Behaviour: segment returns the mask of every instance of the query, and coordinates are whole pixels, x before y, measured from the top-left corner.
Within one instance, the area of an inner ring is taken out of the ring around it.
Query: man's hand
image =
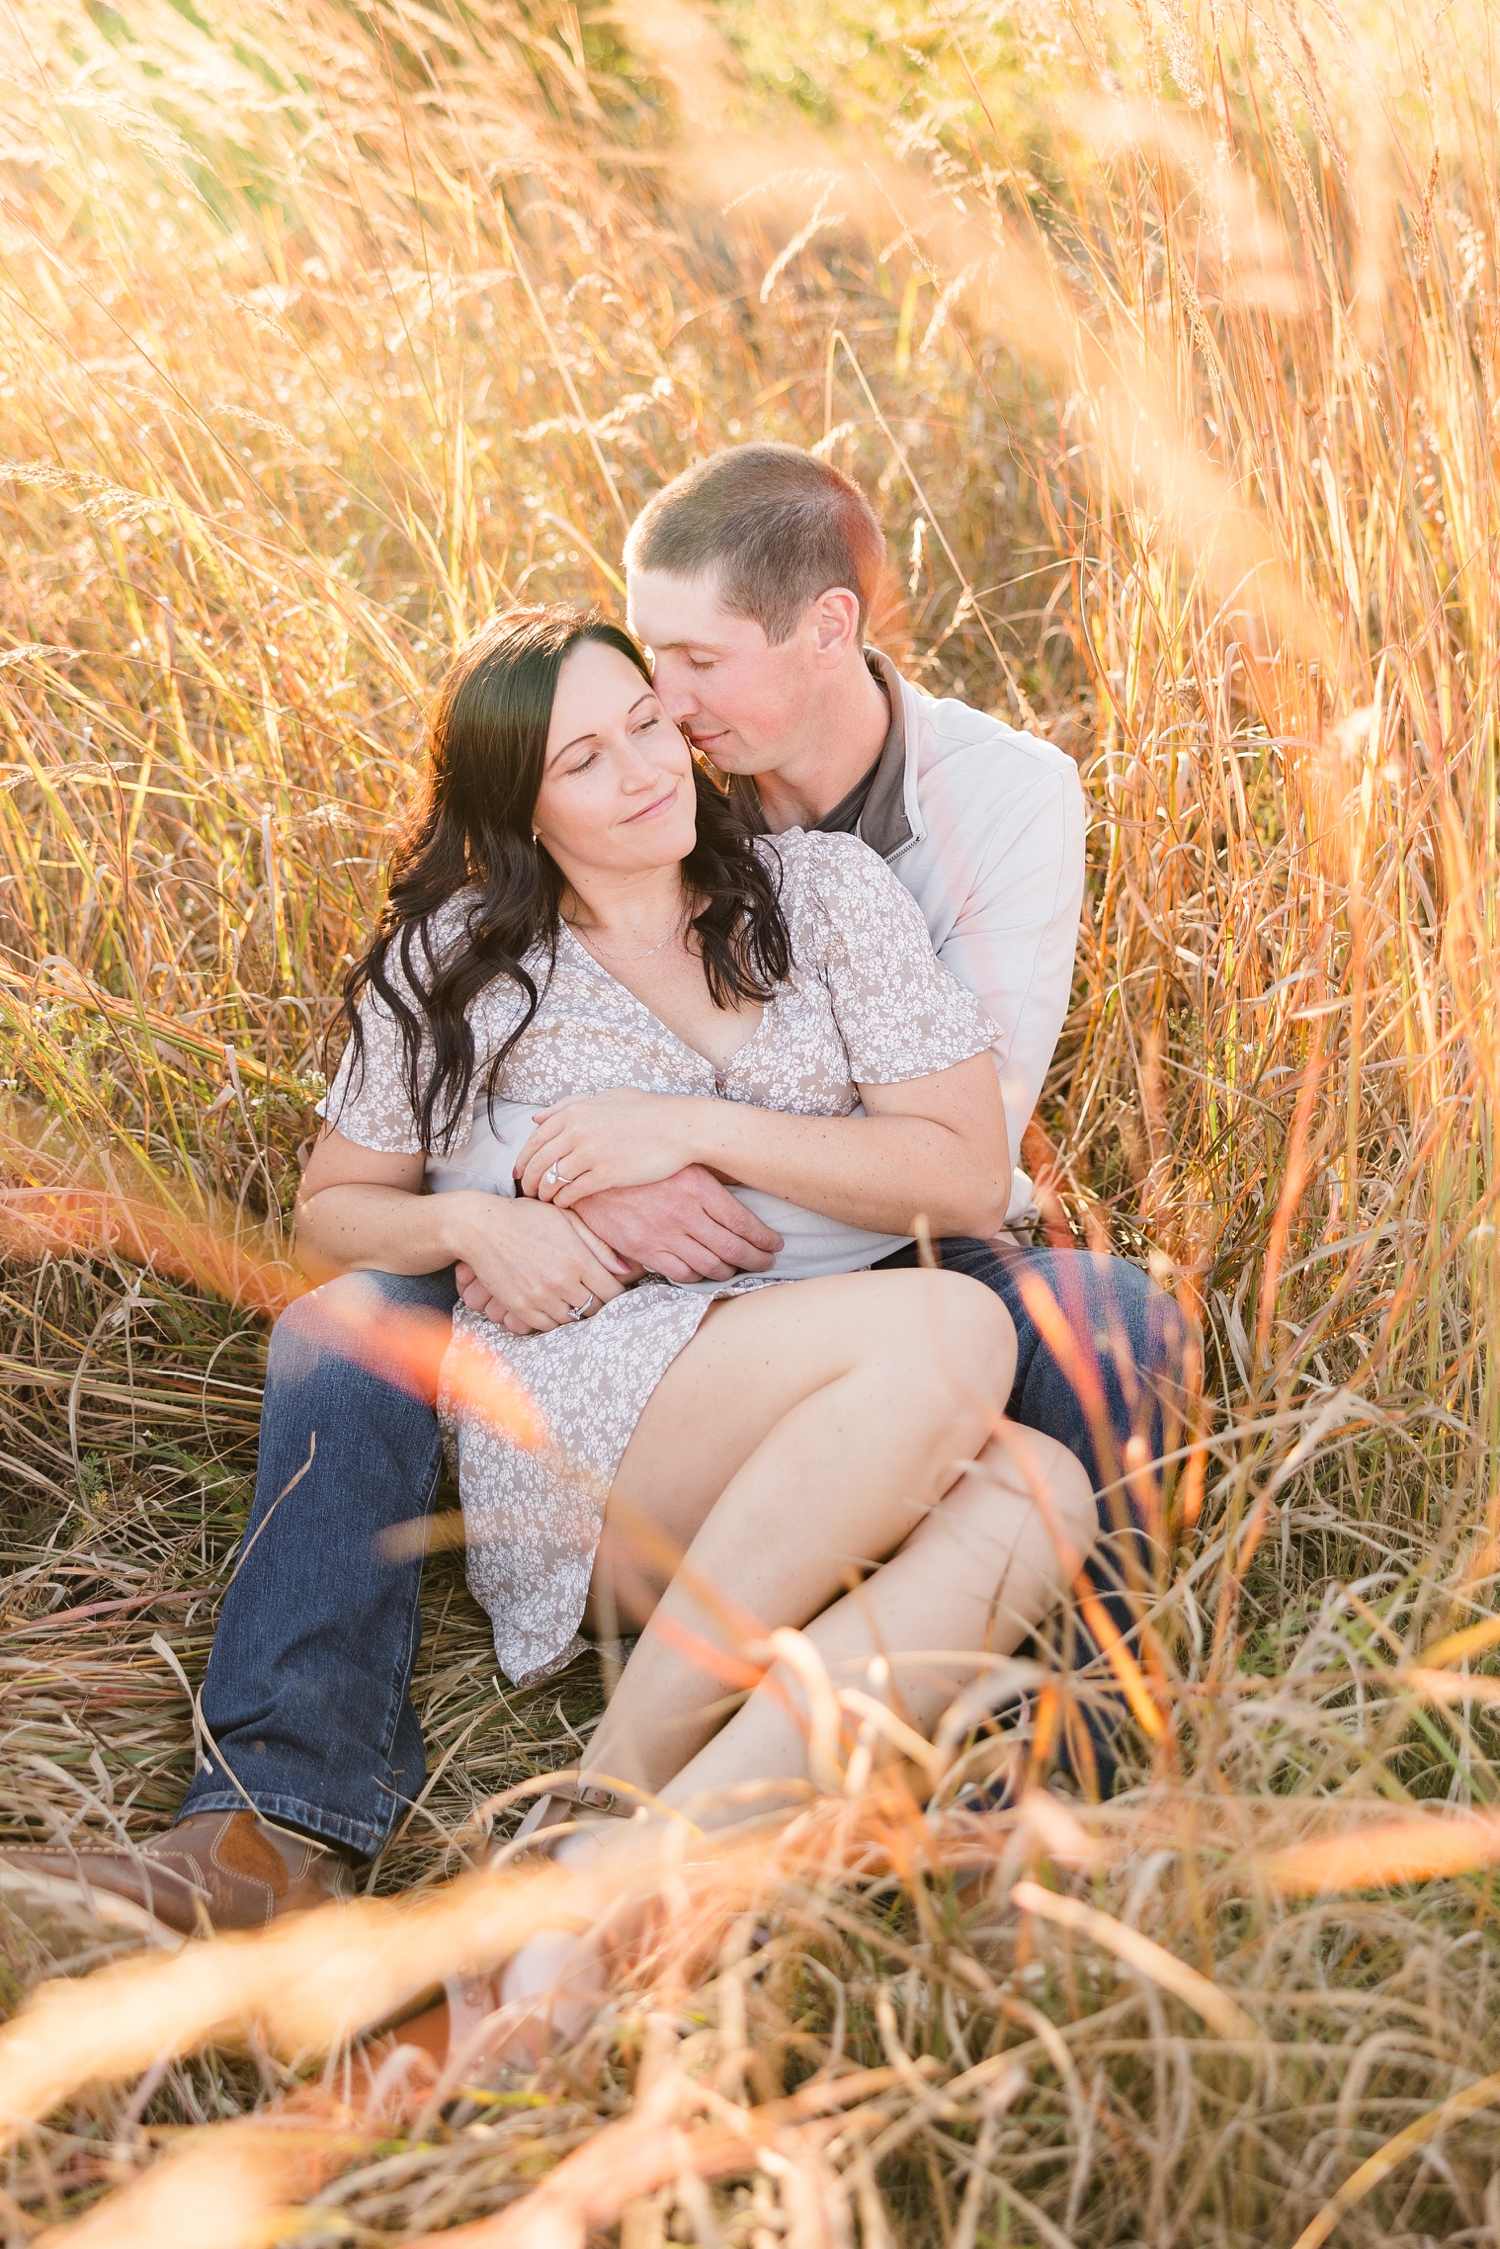
[[[608,1190],[583,1198],[574,1208],[593,1234],[625,1258],[672,1281],[729,1280],[738,1272],[768,1271],[783,1240],[759,1220],[704,1166],[693,1164],[657,1184]]]

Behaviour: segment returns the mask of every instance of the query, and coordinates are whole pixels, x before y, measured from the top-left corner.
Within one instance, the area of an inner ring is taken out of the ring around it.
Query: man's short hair
[[[679,475],[653,497],[632,526],[624,548],[627,567],[685,578],[716,571],[718,599],[728,611],[759,622],[772,645],[787,641],[808,604],[830,588],[845,587],[857,594],[861,635],[874,600],[885,555],[885,538],[867,501],[852,480],[803,450],[781,443],[756,443],[721,451]]]

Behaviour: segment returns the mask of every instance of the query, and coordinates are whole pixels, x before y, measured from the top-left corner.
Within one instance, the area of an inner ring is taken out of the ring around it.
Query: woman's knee
[[[1013,1322],[1001,1299],[981,1283],[956,1272],[920,1271],[888,1276],[909,1284],[900,1291],[900,1306],[891,1326],[892,1342],[902,1365],[904,1385],[914,1401],[918,1395],[930,1395],[939,1414],[947,1405],[980,1412],[988,1421],[1003,1411],[1014,1379],[1016,1340]]]
[[[1063,1536],[1080,1562],[1087,1560],[1100,1535],[1099,1503],[1088,1474],[1076,1456],[1059,1442],[1049,1444],[1050,1467],[1047,1480],[1050,1500]]]
[[[1056,1551],[1060,1568],[1070,1575],[1073,1567],[1086,1561],[1100,1534],[1098,1502],[1087,1473],[1074,1454],[1058,1441],[1008,1420],[981,1457],[1000,1531],[1014,1538],[1018,1508],[1034,1510]]]

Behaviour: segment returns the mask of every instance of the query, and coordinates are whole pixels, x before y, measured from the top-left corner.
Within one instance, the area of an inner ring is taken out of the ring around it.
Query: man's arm
[[[766,1226],[708,1169],[695,1163],[662,1182],[647,1186],[613,1189],[583,1199],[574,1207],[591,1232],[632,1263],[677,1282],[732,1279],[736,1273],[769,1271],[783,1239]]]
[[[978,999],[1002,1033],[995,1049],[1011,1150],[1016,1156],[1041,1090],[1069,1004],[1084,881],[1085,806],[1081,784],[1070,760],[1050,765],[1015,817],[1004,820],[947,937],[938,946],[938,957]]]
[[[565,1210],[605,1190],[668,1176],[687,1159],[796,1205],[853,1226],[893,1234],[914,1231],[913,1213],[926,1212],[935,1233],[988,1234],[1002,1223],[1010,1177],[1002,1101],[989,1050],[982,1044],[959,1061],[909,1080],[855,1080],[864,1114],[844,1116],[807,1115],[703,1096],[653,1095],[629,1087],[564,1101],[539,1113],[536,1131],[519,1156],[521,1188]],[[925,931],[913,911],[913,937],[935,982]],[[979,1028],[974,1009],[964,1005],[971,1040]]]

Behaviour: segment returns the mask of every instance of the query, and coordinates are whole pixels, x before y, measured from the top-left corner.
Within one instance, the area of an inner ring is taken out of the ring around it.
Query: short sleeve
[[[389,1004],[368,988],[359,1006],[361,1049],[357,1055],[352,1037],[320,1109],[326,1123],[356,1145],[375,1153],[426,1154],[408,1088],[405,1056],[399,1023]],[[401,964],[399,942],[389,949],[384,966],[385,980],[420,1018],[421,1009]],[[439,956],[458,934],[458,901],[452,901],[434,916],[430,926],[433,948]],[[430,1062],[430,1046],[425,1037],[419,1067]],[[468,1133],[462,1123],[455,1146],[467,1141]]]
[[[991,1048],[997,1029],[966,988],[938,961],[920,907],[877,854],[855,836],[817,832],[803,837],[794,873],[808,887],[821,929],[819,968],[826,984],[854,1083],[893,1084],[935,1073]]]
[[[390,1007],[374,994],[367,994],[359,1008],[361,1039],[358,1051],[352,1037],[320,1108],[326,1124],[359,1147],[379,1153],[423,1154],[422,1142],[405,1083],[404,1057],[399,1029]]]

